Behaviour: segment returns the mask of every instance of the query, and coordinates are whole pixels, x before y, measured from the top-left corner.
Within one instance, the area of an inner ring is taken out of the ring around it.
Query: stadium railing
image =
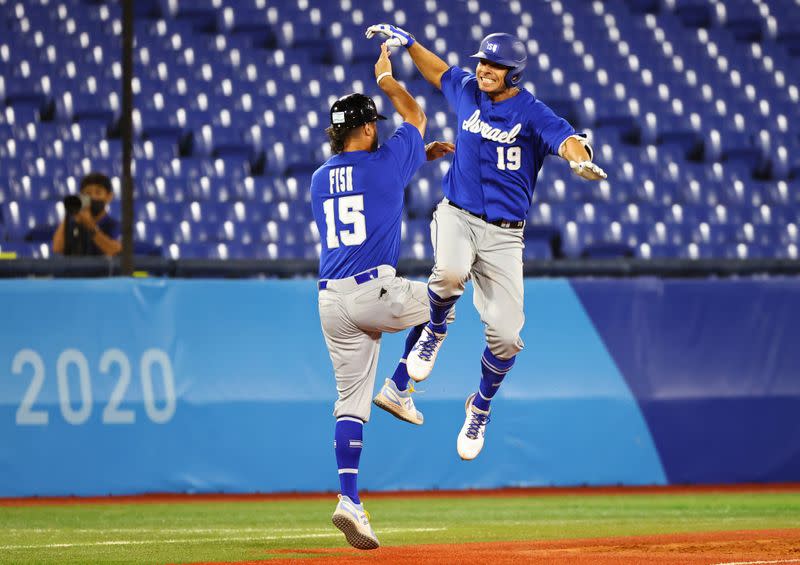
[[[524,262],[524,276],[529,278],[546,277],[628,277],[649,276],[672,277],[724,277],[770,275],[800,275],[800,261],[789,259],[645,259],[629,258],[607,259],[583,259],[534,260]],[[241,259],[218,260],[204,259],[171,259],[152,257],[135,257],[134,262],[135,276],[153,276],[183,278],[247,278],[251,277],[278,278],[317,277],[318,261],[303,259],[259,260]],[[119,276],[122,272],[120,258],[76,257],[58,257],[46,259],[16,259],[0,260],[0,278],[51,277],[96,277]],[[432,269],[432,261],[404,259],[398,263],[398,273],[405,276],[426,277]]]

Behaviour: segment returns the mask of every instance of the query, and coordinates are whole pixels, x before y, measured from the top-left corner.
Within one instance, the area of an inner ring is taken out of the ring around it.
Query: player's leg
[[[521,230],[511,230],[490,226],[491,230],[482,243],[473,271],[474,303],[485,326],[486,347],[481,358],[481,378],[476,391],[468,399],[465,407],[466,417],[458,438],[457,446],[459,454],[463,459],[474,459],[482,448],[492,400],[506,375],[512,368],[516,355],[524,345],[519,335],[524,323],[523,300],[524,289],[522,271],[522,239]]]
[[[409,387],[409,378],[406,361],[409,352],[419,337],[428,318],[428,304],[426,287],[424,283],[409,280],[391,275],[365,284],[363,290],[352,296],[352,304],[350,308],[355,323],[364,330],[375,332],[398,332],[412,327],[406,339],[403,353],[391,379],[387,379],[379,392],[373,400],[376,405],[402,420],[419,425],[423,423],[424,417],[416,408],[411,395],[413,388]]]
[[[380,330],[384,332],[396,332],[412,326],[406,338],[403,354],[391,380],[389,378],[373,401],[378,406],[388,411],[400,419],[417,424],[423,424],[423,415],[416,407],[411,395],[414,390],[409,382],[410,378],[407,368],[407,358],[426,325],[429,314],[429,306],[427,284],[417,281],[410,281],[401,277],[396,277],[386,285],[382,296],[384,308]],[[451,324],[455,318],[455,308],[451,308],[446,321]]]
[[[368,310],[369,328],[374,331],[394,333],[410,328],[406,341],[403,354],[392,378],[396,385],[401,389],[407,388],[409,379],[406,363],[407,357],[413,347],[416,343],[429,319],[429,312],[430,306],[427,285],[419,281],[413,281],[400,277],[395,276],[380,281],[380,300]],[[450,308],[447,315],[446,324],[452,323],[455,318],[455,308]]]
[[[380,544],[372,528],[368,517],[359,497],[357,483],[359,462],[363,444],[363,427],[364,421],[358,418],[346,416],[339,416],[336,421],[334,445],[340,482],[340,488],[339,501],[332,516],[332,521],[336,527],[342,531],[350,545],[359,549],[376,549]]]
[[[360,502],[357,485],[360,456],[363,445],[363,425],[368,421],[371,407],[371,399],[377,365],[380,341],[380,335],[370,335],[361,333],[343,340],[327,339],[332,360],[338,358],[334,363],[338,395],[334,409],[336,419],[334,443],[342,493],[358,505]],[[343,347],[345,340],[347,345]]]
[[[437,333],[446,333],[447,329],[446,323],[449,313],[458,299],[463,294],[475,257],[475,246],[473,229],[474,219],[465,213],[445,203],[440,203],[434,213],[431,225],[431,239],[434,251],[434,267],[429,278],[427,290],[430,307],[430,328]]]
[[[363,341],[360,349],[364,353],[369,352],[367,356],[355,355],[366,362],[361,376],[348,383],[347,372],[337,373],[337,388],[339,393],[334,412],[336,419],[334,435],[334,447],[340,483],[339,501],[332,517],[333,524],[342,531],[350,544],[359,549],[374,549],[379,547],[379,542],[372,528],[359,495],[358,486],[359,466],[363,445],[363,427],[369,416],[370,397],[373,386],[379,348],[377,341],[372,344]],[[363,337],[373,340],[368,335]]]
[[[325,295],[320,295],[320,317],[324,335],[335,373],[338,396],[334,408],[336,420],[334,432],[334,447],[340,483],[339,502],[332,517],[333,524],[342,531],[350,544],[359,549],[375,549],[380,544],[370,525],[358,493],[358,477],[360,457],[363,446],[363,426],[369,419],[372,392],[380,345],[380,334],[365,333],[352,323],[348,315],[344,297],[332,291],[325,291]]]
[[[414,389],[409,383],[409,377],[406,364],[408,353],[417,340],[425,324],[421,324],[411,329],[407,335],[404,352],[391,378],[387,378],[379,391],[372,401],[375,405],[393,415],[399,419],[417,425],[422,425],[424,421],[424,415],[416,406],[412,397]]]
[[[416,381],[421,381],[429,376],[447,331],[447,319],[457,300],[463,294],[475,256],[474,235],[471,216],[445,203],[440,203],[435,211],[431,227],[431,236],[434,249],[434,267],[428,283],[429,321],[411,352],[408,359],[408,370],[410,377]]]
[[[334,434],[334,447],[340,482],[340,493],[356,504],[360,504],[357,482],[360,458],[363,445],[363,429],[364,421],[358,418],[349,416],[341,416],[336,419]]]
[[[407,368],[407,360],[409,353],[420,337],[426,324],[422,323],[412,328],[408,333],[406,337],[404,349],[401,359],[399,361],[394,373],[391,378],[398,390],[404,391],[408,389],[410,378]]]

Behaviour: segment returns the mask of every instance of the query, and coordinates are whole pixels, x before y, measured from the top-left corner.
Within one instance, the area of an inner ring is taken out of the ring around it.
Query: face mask
[[[105,209],[106,205],[105,201],[101,200],[91,199],[90,210],[92,216],[99,216]]]

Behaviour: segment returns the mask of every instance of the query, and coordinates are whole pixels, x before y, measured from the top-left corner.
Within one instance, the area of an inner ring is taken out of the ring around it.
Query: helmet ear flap
[[[519,83],[521,78],[521,72],[516,73],[512,75],[512,70],[509,70],[505,78],[505,83],[508,88],[516,87]]]

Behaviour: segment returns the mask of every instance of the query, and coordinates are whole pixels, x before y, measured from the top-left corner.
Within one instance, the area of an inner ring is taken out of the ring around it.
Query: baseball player
[[[474,74],[448,64],[421,45],[411,34],[389,23],[369,26],[365,36],[383,35],[390,46],[404,46],[425,79],[441,90],[458,119],[455,159],[443,181],[444,198],[434,213],[431,230],[436,262],[429,280],[430,320],[407,360],[408,373],[417,382],[428,377],[447,333],[446,316],[464,290],[466,281],[471,277],[475,287],[474,304],[485,327],[486,346],[481,359],[482,377],[477,391],[466,398],[466,418],[457,439],[457,451],[462,459],[473,460],[482,449],[492,400],[524,345],[519,335],[523,325],[523,230],[539,171],[546,155],[555,154],[567,160],[573,172],[588,180],[606,179],[606,173],[592,161],[592,149],[570,124],[519,85],[527,60],[526,48],[518,38],[502,32],[485,36],[473,58],[478,59]]]
[[[414,98],[393,78],[388,48],[383,44],[375,69],[376,81],[405,121],[389,139],[378,147],[377,120],[386,119],[378,113],[373,99],[361,94],[351,94],[336,101],[330,109],[330,126],[326,129],[334,155],[313,174],[311,185],[313,214],[321,236],[319,307],[321,326],[334,369],[338,395],[334,411],[336,417],[334,445],[342,493],[332,519],[352,546],[361,549],[375,549],[379,543],[359,498],[357,480],[364,425],[368,420],[382,333],[414,328],[409,334],[403,356],[392,378],[387,380],[373,402],[400,419],[420,425],[424,416],[414,407],[405,359],[422,332],[429,317],[429,306],[426,284],[394,276],[399,253],[404,188],[423,163],[454,151],[453,144],[436,142],[423,146],[426,117]]]

